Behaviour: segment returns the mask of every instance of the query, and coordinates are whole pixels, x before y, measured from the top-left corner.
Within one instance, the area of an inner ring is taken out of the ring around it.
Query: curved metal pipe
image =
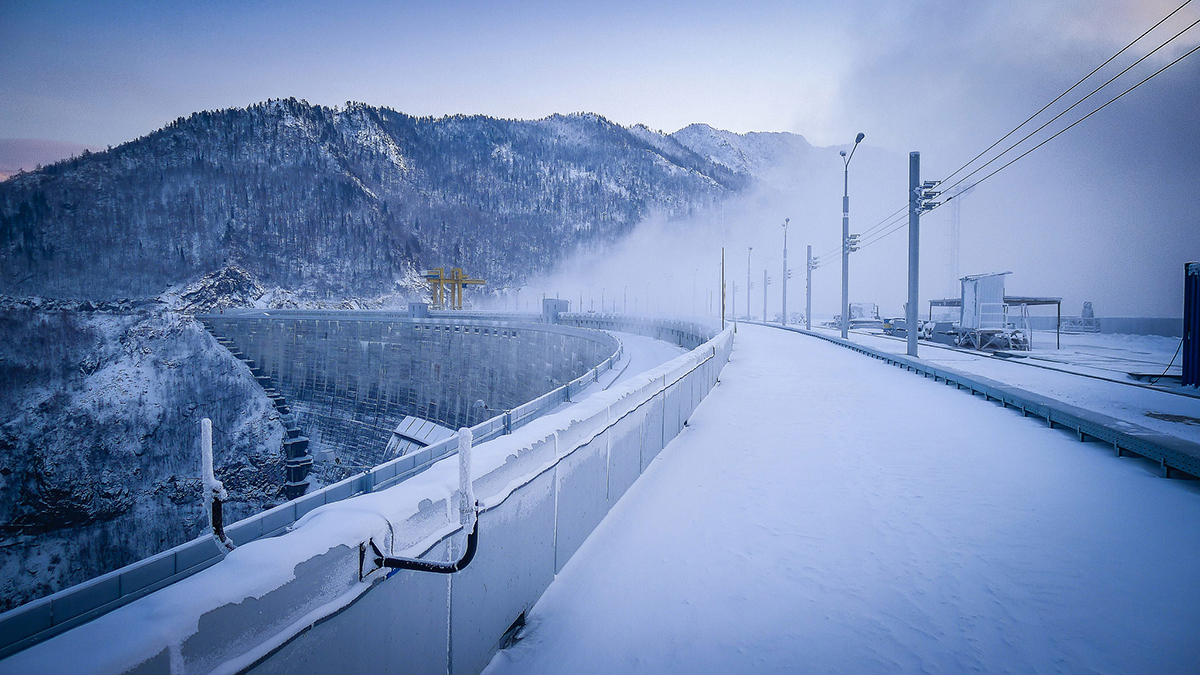
[[[467,539],[467,547],[462,557],[457,561],[450,563],[442,563],[416,559],[385,557],[372,540],[370,545],[375,555],[374,563],[379,567],[447,574],[451,574],[462,570],[471,562],[476,553],[478,541],[478,512],[476,511],[475,521]]]

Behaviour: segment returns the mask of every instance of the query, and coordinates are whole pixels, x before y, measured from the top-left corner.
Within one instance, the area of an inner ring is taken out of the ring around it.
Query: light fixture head
[[[864,133],[860,132],[857,136],[855,141],[855,145],[859,143],[864,139],[865,135]]]
[[[845,157],[847,154],[844,150],[839,152],[840,156]]]

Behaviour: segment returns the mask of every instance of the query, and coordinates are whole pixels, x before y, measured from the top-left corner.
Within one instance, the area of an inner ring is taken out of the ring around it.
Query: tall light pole
[[[783,227],[784,232],[783,243],[783,266],[782,289],[782,312],[781,325],[786,325],[787,321],[787,285],[789,273],[787,263],[787,228],[791,218],[786,218]],[[766,320],[764,315],[764,321]]]
[[[865,134],[860,132],[857,136],[849,155],[844,151],[839,152],[844,161],[844,178],[842,252],[842,301],[841,324],[841,338],[848,338],[848,262],[850,250],[849,215],[848,180],[848,166],[858,145],[864,139]]]
[[[767,321],[768,300],[767,291],[770,281],[767,268],[764,268],[763,298],[763,312],[762,319],[765,324]]]
[[[748,320],[753,320],[750,301],[750,291],[752,287],[751,276],[751,257],[752,247],[748,247],[747,270],[747,281],[746,290],[747,296],[746,301]]]

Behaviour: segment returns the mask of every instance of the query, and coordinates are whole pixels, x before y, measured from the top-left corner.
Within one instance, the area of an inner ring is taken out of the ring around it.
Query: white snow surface
[[[1125,373],[1120,369],[1140,367],[1152,371],[1163,372],[1179,339],[1154,336],[1124,336],[1108,335],[1064,336],[1064,350],[1053,350],[1053,334],[1047,339],[1040,333],[1033,354],[1036,358],[1001,359],[984,353],[941,348],[922,341],[917,352],[922,361],[978,375],[1159,432],[1200,443],[1200,424],[1154,417],[1148,414],[1173,415],[1200,421],[1200,399],[1152,389],[1148,387],[1116,382]],[[851,331],[849,338],[858,344],[898,354],[906,353],[906,343],[900,339]],[[1043,365],[1062,370],[1050,370],[1029,364]],[[939,427],[930,431],[931,436],[938,436]]]
[[[521,641],[493,658],[488,675],[554,673],[1192,673],[1200,671],[1200,572],[1200,483],[1165,479],[1145,460],[1117,457],[1103,444],[1081,443],[1064,431],[824,341],[779,329],[742,324],[720,383],[695,411],[684,431],[669,444],[571,559],[531,612]]]

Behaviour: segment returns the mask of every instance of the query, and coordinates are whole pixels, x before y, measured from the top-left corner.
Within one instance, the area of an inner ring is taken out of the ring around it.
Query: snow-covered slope
[[[582,245],[619,239],[652,213],[680,219],[745,187],[748,177],[686,149],[673,139],[641,128],[627,129],[595,114],[554,115],[540,120],[508,120],[482,116],[416,117],[359,103],[332,109],[288,98],[239,109],[200,112],[110,150],[66,160],[0,183],[0,293],[96,299],[155,296],[167,289],[236,263],[266,285],[330,296],[368,297],[394,292],[409,268],[463,266],[496,287],[551,267]]]
[[[231,522],[279,501],[283,477],[281,446],[284,431],[273,406],[247,369],[190,318],[149,306],[134,311],[82,310],[77,304],[6,301],[0,309],[0,524],[0,611],[80,582],[188,540],[198,535],[203,517],[199,475],[199,419],[213,419],[217,472],[232,496],[225,515]]]
[[[690,150],[699,155],[741,174],[760,176],[779,167],[804,161],[814,149],[801,135],[785,132],[754,132],[742,134],[717,129],[705,124],[693,124],[672,134],[671,137]]]

